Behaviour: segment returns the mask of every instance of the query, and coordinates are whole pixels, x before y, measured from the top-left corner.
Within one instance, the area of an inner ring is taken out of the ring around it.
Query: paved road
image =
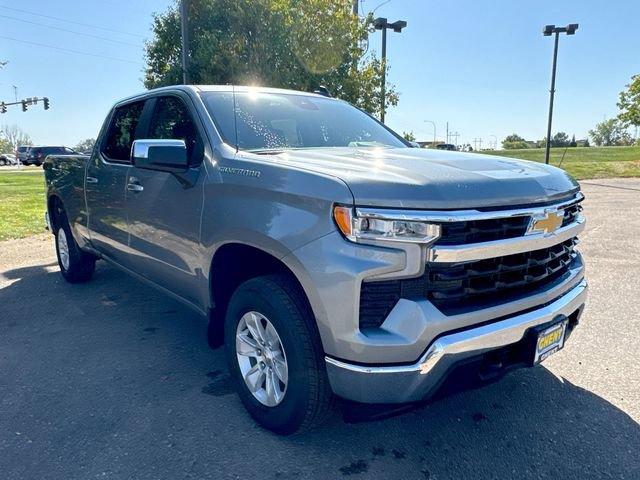
[[[396,478],[400,479],[571,478],[640,478],[640,310],[638,298],[640,291],[640,180],[584,181],[590,223],[581,247],[588,260],[591,295],[587,313],[567,348],[538,368],[516,372],[486,389],[463,393],[390,419],[348,425],[338,412],[329,424],[314,432],[294,438],[281,438],[261,430],[247,416],[230,388],[221,351],[210,351],[204,341],[205,323],[184,307],[101,263],[91,284],[72,286],[61,281],[48,235],[0,244],[0,475],[4,480],[25,479],[287,479]]]

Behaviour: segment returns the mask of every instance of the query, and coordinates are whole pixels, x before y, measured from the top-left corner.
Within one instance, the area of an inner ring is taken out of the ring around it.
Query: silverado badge
[[[548,234],[554,233],[562,224],[564,217],[564,210],[558,211],[550,211],[543,214],[534,216],[532,217],[528,227],[527,234],[543,233]]]

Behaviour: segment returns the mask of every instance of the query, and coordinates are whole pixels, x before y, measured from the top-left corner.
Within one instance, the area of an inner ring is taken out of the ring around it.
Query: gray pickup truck
[[[413,148],[389,128],[348,103],[320,95],[272,89],[224,86],[177,86],[148,91],[117,103],[107,116],[91,156],[49,156],[45,161],[47,221],[54,236],[61,274],[71,283],[90,280],[97,258],[105,260],[192,307],[208,320],[208,342],[213,347],[224,345],[231,375],[242,403],[259,424],[280,434],[290,434],[313,426],[327,416],[336,397],[364,403],[407,403],[428,399],[458,379],[495,380],[514,367],[533,366],[563,347],[583,312],[587,291],[582,258],[575,248],[584,224],[579,185],[565,172],[543,164],[481,155]]]

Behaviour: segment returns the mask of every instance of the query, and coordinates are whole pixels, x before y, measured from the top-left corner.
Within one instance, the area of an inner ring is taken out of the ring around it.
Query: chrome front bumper
[[[553,321],[559,315],[571,316],[585,304],[587,292],[587,282],[583,279],[580,283],[546,306],[491,323],[441,336],[431,344],[417,362],[409,365],[366,366],[348,363],[329,357],[325,358],[329,379],[334,392],[343,398],[364,403],[402,403],[422,400],[431,396],[453,368],[462,361],[521,341],[531,328]]]

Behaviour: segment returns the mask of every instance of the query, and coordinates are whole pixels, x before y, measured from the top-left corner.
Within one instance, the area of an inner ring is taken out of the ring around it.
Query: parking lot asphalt
[[[517,371],[487,388],[458,394],[388,419],[347,424],[339,408],[329,423],[305,435],[283,438],[264,431],[251,420],[230,387],[222,350],[210,351],[205,342],[205,322],[189,309],[100,261],[93,281],[78,286],[65,283],[58,272],[50,234],[0,243],[0,478],[7,480],[46,479],[342,479],[393,479],[640,478],[640,248],[640,179],[583,181],[588,222],[580,247],[586,258],[591,291],[585,316],[565,348],[537,368]]]

